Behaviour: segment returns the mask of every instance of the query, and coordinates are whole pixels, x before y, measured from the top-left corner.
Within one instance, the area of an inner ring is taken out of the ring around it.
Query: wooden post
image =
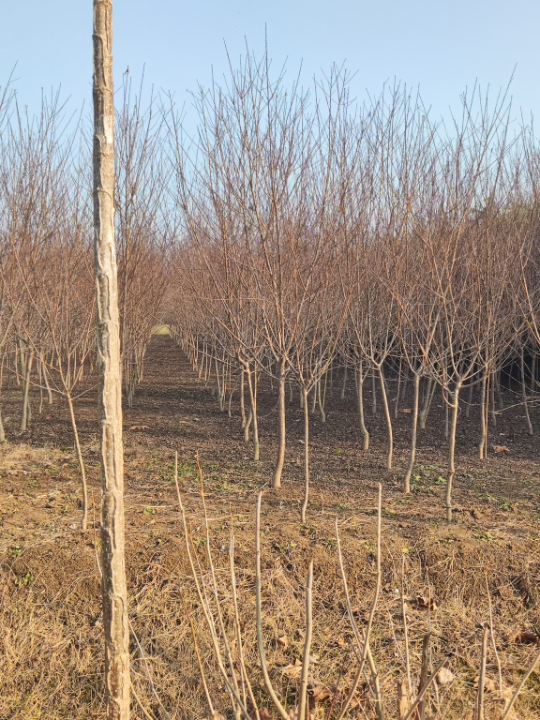
[[[130,704],[129,627],[128,622],[124,546],[124,499],[121,366],[114,212],[114,110],[112,42],[112,0],[94,0],[94,31],[93,35],[94,69],[93,99],[94,105],[93,176],[95,260],[97,300],[97,336],[100,380],[99,399],[101,430],[102,523],[101,529],[102,547],[102,583],[105,644],[105,696],[108,720],[130,720]]]

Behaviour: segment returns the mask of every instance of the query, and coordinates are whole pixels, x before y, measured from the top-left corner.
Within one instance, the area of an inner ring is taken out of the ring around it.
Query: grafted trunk
[[[102,556],[102,600],[105,643],[105,699],[107,720],[130,720],[130,671],[127,590],[125,569],[124,486],[122,419],[122,394],[114,204],[114,106],[112,52],[112,0],[94,0],[94,90],[93,178],[95,259],[97,299],[97,340],[100,376],[99,401],[101,432],[102,517],[101,522]]]

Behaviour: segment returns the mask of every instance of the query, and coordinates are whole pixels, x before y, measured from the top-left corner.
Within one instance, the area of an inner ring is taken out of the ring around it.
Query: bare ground
[[[494,647],[489,646],[486,720],[500,717],[503,703],[538,649],[540,556],[538,531],[540,470],[536,437],[527,436],[520,406],[509,407],[490,430],[490,444],[507,445],[510,453],[477,460],[479,421],[477,409],[459,420],[455,523],[447,525],[443,509],[446,449],[442,403],[436,399],[427,430],[421,431],[412,495],[406,498],[399,489],[408,458],[410,415],[399,411],[395,426],[395,470],[385,471],[385,428],[381,413],[369,419],[373,449],[363,454],[351,387],[349,403],[339,401],[340,377],[328,395],[327,423],[312,419],[312,492],[306,525],[299,518],[302,490],[302,424],[297,395],[288,407],[289,444],[282,491],[266,491],[262,519],[265,628],[271,673],[289,707],[294,705],[299,681],[293,668],[301,655],[304,631],[303,592],[308,561],[314,559],[314,624],[312,687],[346,686],[357,666],[336,553],[335,518],[339,522],[344,558],[358,619],[362,622],[374,591],[375,502],[378,482],[383,484],[383,590],[373,634],[373,648],[389,717],[395,717],[396,681],[405,674],[401,588],[403,563],[413,682],[418,683],[423,635],[431,631],[431,664],[447,656],[455,680],[432,695],[426,717],[465,718],[474,704],[483,623],[489,622],[488,591],[493,605],[494,637],[501,664],[503,687],[501,694]],[[152,717],[203,718],[209,715],[200,680],[188,615],[192,615],[218,710],[227,712],[223,683],[219,680],[187,561],[173,478],[174,451],[179,453],[181,487],[190,522],[190,534],[203,569],[207,567],[205,530],[195,458],[199,451],[204,477],[212,548],[226,617],[230,619],[230,587],[227,570],[230,521],[234,524],[241,619],[257,696],[266,703],[258,672],[254,630],[254,504],[258,490],[270,481],[275,453],[275,391],[261,393],[261,462],[250,461],[250,448],[244,444],[235,399],[232,418],[220,412],[215,401],[170,339],[157,337],[149,349],[146,376],[132,408],[125,408],[127,561],[133,634],[134,684],[138,698]],[[59,400],[39,411],[39,391],[33,396],[34,419],[27,434],[17,434],[19,393],[13,388],[2,398],[9,443],[0,448],[0,719],[102,718],[102,654],[97,530],[79,532],[79,482],[68,413]],[[87,394],[76,404],[90,484],[99,509],[98,429],[91,377]],[[514,718],[540,718],[540,670],[532,674],[517,704]],[[365,682],[356,698],[351,717],[374,717],[371,685]],[[316,717],[326,717],[330,700],[316,706]],[[538,433],[540,413],[533,409],[533,425]],[[433,598],[430,611],[417,598]],[[133,718],[145,716],[134,701]],[[286,648],[276,638],[287,637]]]

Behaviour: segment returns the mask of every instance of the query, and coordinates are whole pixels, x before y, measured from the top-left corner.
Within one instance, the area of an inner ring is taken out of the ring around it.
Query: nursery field
[[[382,412],[366,415],[371,437],[370,451],[364,453],[352,390],[350,406],[340,399],[342,372],[337,370],[327,388],[325,423],[315,413],[311,420],[311,495],[304,524],[299,517],[303,493],[303,416],[297,392],[287,400],[287,448],[281,489],[270,488],[277,449],[275,393],[262,380],[259,392],[260,461],[244,442],[236,399],[225,413],[171,338],[157,335],[149,346],[145,375],[130,407],[125,408],[126,550],[132,638],[133,718],[211,718],[198,667],[202,664],[216,717],[227,717],[228,700],[189,562],[174,478],[174,455],[178,452],[178,479],[196,570],[215,614],[217,598],[235,653],[233,600],[229,570],[230,530],[234,531],[238,612],[245,657],[261,719],[274,717],[263,692],[255,636],[255,508],[258,491],[264,489],[261,515],[263,627],[269,673],[286,709],[298,701],[306,627],[304,597],[308,563],[313,560],[313,635],[307,692],[313,717],[323,718],[349,694],[358,665],[353,628],[366,626],[376,584],[377,488],[382,485],[381,589],[371,628],[371,650],[378,673],[365,672],[351,698],[350,717],[395,716],[398,689],[404,681],[411,702],[423,680],[446,658],[446,674],[439,673],[426,694],[422,717],[472,718],[484,656],[484,718],[497,718],[538,652],[540,641],[540,467],[537,445],[540,411],[530,404],[534,436],[528,436],[519,403],[508,387],[502,390],[507,407],[490,427],[488,458],[479,461],[480,413],[476,406],[458,418],[453,524],[446,523],[444,504],[447,447],[443,403],[435,397],[425,430],[420,430],[410,496],[401,491],[409,456],[410,400],[406,395],[394,421],[395,462],[392,471],[386,470],[386,427]],[[89,528],[80,532],[80,481],[68,410],[58,401],[40,406],[39,391],[31,390],[33,418],[26,433],[17,433],[20,391],[5,389],[2,404],[8,442],[0,450],[0,719],[104,718],[99,550],[99,444],[97,410],[91,375],[84,380],[88,392],[77,401],[77,416],[90,493]],[[531,719],[540,717],[540,671],[538,667],[528,678],[508,717]],[[340,570],[336,526],[352,602],[348,607]],[[493,638],[482,652],[483,629],[492,623]],[[211,549],[215,587],[212,583],[207,550]],[[396,396],[390,377],[389,396]]]

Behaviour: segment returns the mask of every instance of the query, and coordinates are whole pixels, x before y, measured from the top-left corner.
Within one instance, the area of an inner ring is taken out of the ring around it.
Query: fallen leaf
[[[400,412],[407,414],[411,414],[412,412],[412,410],[407,408],[408,409],[402,409],[402,411]]]
[[[285,633],[277,638],[277,643],[285,650],[287,649],[288,645],[288,639]]]
[[[495,683],[492,679],[485,677],[484,680],[484,692],[495,692],[497,688]],[[474,681],[474,689],[478,689],[480,677],[478,675]]]
[[[536,633],[525,631],[521,632],[518,632],[513,635],[510,640],[511,643],[520,644],[531,644],[540,645],[540,637]]]
[[[328,689],[322,686],[316,686],[311,690],[311,694],[315,701],[316,702],[321,702],[332,697],[333,693]]]
[[[446,687],[452,683],[455,678],[455,676],[447,667],[442,667],[437,676],[437,680],[440,687]]]
[[[342,638],[341,637],[336,640],[337,645],[342,648],[348,648],[349,644]]]
[[[432,611],[436,611],[438,607],[434,598],[430,597],[417,596],[416,601],[418,608],[431,610]]]
[[[300,676],[302,669],[302,662],[297,658],[294,663],[289,665],[282,669],[282,674],[283,674],[290,678],[297,678]]]

